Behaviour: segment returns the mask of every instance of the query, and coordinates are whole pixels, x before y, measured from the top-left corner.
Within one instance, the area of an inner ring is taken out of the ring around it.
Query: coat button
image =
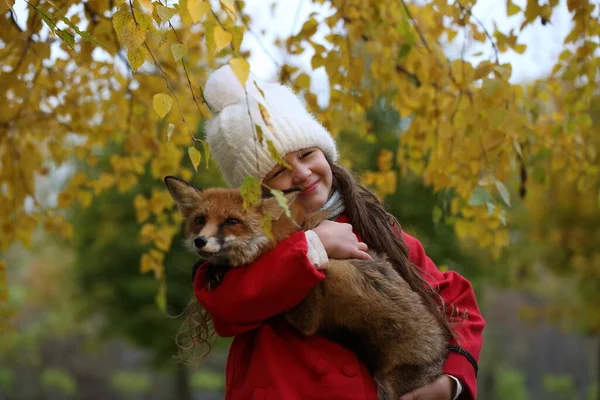
[[[329,369],[328,365],[325,362],[321,361],[316,361],[313,366],[314,370],[317,375],[322,376],[326,375],[328,373]]]
[[[358,368],[356,364],[352,362],[345,362],[342,367],[342,373],[346,376],[351,378],[356,376],[358,373]]]

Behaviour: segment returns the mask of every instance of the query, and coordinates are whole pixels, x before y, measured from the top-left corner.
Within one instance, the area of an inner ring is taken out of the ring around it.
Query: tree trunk
[[[189,373],[186,367],[179,363],[176,367],[175,376],[175,395],[177,400],[192,400],[192,394],[189,379]]]

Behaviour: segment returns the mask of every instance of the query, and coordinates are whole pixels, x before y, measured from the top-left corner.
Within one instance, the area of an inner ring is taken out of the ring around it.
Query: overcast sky
[[[275,36],[286,37],[292,32],[298,32],[312,11],[316,10],[325,14],[328,9],[317,9],[309,0],[285,0],[285,11],[281,1],[273,17],[271,11],[271,0],[247,0],[246,12],[252,16],[257,27],[252,30],[257,32],[264,29],[268,35],[261,39],[262,45],[259,44],[254,35],[247,33],[243,45],[252,50],[250,62],[252,71],[261,79],[272,79],[276,68],[272,58],[277,59],[280,63],[284,56],[276,47],[270,44]],[[546,76],[550,73],[563,47],[563,42],[571,27],[571,17],[566,5],[566,0],[562,0],[552,16],[551,23],[543,26],[538,19],[535,23],[527,27],[519,36],[518,43],[527,44],[527,49],[523,55],[510,51],[499,55],[501,63],[511,62],[513,69],[512,82],[523,82]],[[472,12],[485,26],[489,33],[493,32],[494,21],[502,32],[507,33],[514,27],[516,33],[523,19],[520,15],[506,17],[506,2],[502,0],[478,0]],[[471,46],[466,58],[472,61],[493,57],[493,48],[489,42],[484,45],[475,47]],[[322,68],[313,73],[313,91],[323,95],[327,87],[325,73]],[[464,37],[459,34],[446,51],[451,58],[459,57]],[[304,56],[301,62],[307,72],[311,72],[310,53]],[[527,0],[514,0],[514,3],[524,8]],[[468,56],[482,51],[483,55],[477,58]]]

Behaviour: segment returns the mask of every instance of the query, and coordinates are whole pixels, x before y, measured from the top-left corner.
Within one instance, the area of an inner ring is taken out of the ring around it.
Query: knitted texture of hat
[[[204,95],[214,114],[212,119],[205,126],[206,139],[209,145],[211,153],[229,187],[240,187],[245,176],[249,176],[261,179],[277,164],[269,154],[267,141],[271,141],[279,154],[283,156],[290,152],[312,147],[319,147],[331,161],[337,161],[338,153],[335,142],[328,131],[310,114],[290,88],[276,83],[257,83],[264,94],[264,98],[255,85],[256,79],[251,73],[246,84],[247,97],[241,84],[229,66],[226,65],[212,73],[205,86]],[[260,112],[259,102],[266,108],[273,131],[268,128]],[[262,144],[257,140],[255,125],[260,126],[263,134]]]

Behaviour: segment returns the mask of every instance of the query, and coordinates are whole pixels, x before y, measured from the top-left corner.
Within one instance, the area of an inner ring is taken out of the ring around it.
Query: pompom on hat
[[[251,73],[246,83],[247,101],[245,90],[228,64],[212,73],[205,86],[204,95],[213,112],[213,118],[206,124],[205,132],[212,156],[216,161],[223,176],[230,187],[240,187],[245,176],[250,176],[261,180],[277,164],[270,156],[267,145],[267,140],[272,141],[275,148],[283,157],[287,153],[311,147],[319,147],[332,162],[337,161],[338,154],[335,142],[328,131],[310,114],[290,88],[276,83],[257,83],[264,94],[264,98],[254,84],[255,78]],[[268,129],[260,113],[259,102],[266,108],[274,133]],[[261,127],[264,138],[262,144],[256,140],[256,132],[253,124]]]

